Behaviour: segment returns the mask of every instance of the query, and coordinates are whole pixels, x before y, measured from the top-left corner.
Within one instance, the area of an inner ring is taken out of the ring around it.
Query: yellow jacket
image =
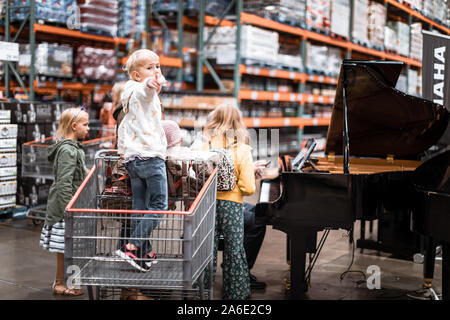
[[[243,197],[251,195],[255,192],[256,187],[255,180],[253,159],[251,151],[252,149],[248,144],[238,144],[228,149],[233,156],[234,163],[237,182],[235,188],[230,191],[217,191],[217,199],[231,201],[239,203],[243,203]],[[224,148],[223,139],[216,137],[211,140],[211,148],[214,149]],[[205,143],[202,148],[204,150],[209,150],[209,143]],[[232,143],[227,144],[231,145]]]

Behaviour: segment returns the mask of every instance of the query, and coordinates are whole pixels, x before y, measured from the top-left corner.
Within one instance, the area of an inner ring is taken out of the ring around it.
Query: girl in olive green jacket
[[[48,152],[48,158],[53,164],[53,171],[55,180],[50,188],[47,203],[47,211],[44,226],[41,233],[40,244],[45,250],[56,253],[57,257],[57,267],[56,278],[52,288],[54,294],[58,294],[74,296],[82,294],[81,290],[69,289],[64,282],[64,239],[65,233],[64,214],[65,208],[72,197],[86,176],[85,161],[85,155],[80,140],[84,139],[87,135],[89,129],[88,125],[89,117],[87,112],[82,108],[69,108],[62,113],[57,133],[56,143],[50,146]]]

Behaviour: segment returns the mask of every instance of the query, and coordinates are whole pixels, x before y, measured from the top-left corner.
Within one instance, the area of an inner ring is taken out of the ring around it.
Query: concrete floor
[[[381,271],[381,290],[368,290],[366,283],[356,284],[364,277],[359,273],[348,273],[344,280],[340,281],[339,277],[348,267],[351,260],[351,246],[345,231],[341,230],[331,231],[311,277],[311,287],[306,295],[306,299],[323,300],[348,300],[407,299],[406,292],[419,289],[422,283],[422,265],[408,261],[389,258],[387,254],[380,254],[366,249],[362,255],[356,248],[352,270],[359,270],[366,273],[368,266],[373,265],[379,266]],[[87,294],[75,298],[52,296],[51,287],[55,274],[56,262],[56,256],[43,250],[38,245],[41,227],[33,225],[30,220],[19,220],[0,223],[0,254],[2,258],[0,264],[0,299],[88,299]],[[280,300],[287,299],[285,288],[285,280],[289,273],[289,267],[286,262],[285,243],[286,235],[268,226],[266,236],[258,258],[252,272],[259,280],[267,283],[267,289],[252,292],[251,299],[270,300]],[[220,299],[222,275],[219,267],[217,272],[214,295],[214,299]],[[436,263],[434,286],[440,293],[441,279],[441,261]],[[357,222],[355,230],[357,236],[359,227]],[[219,254],[219,265],[221,259]]]

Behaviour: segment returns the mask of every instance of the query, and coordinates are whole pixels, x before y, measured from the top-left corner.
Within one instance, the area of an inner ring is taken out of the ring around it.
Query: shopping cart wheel
[[[88,286],[87,288],[88,290],[88,294],[89,300],[95,300],[94,294],[93,290],[94,291],[92,286]]]
[[[32,223],[36,226],[41,226],[44,222],[44,220],[38,219],[33,218],[32,221]]]

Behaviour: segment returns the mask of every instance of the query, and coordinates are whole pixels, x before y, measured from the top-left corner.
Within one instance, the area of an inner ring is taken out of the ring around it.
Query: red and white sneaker
[[[115,254],[121,258],[132,266],[138,270],[142,272],[148,272],[150,267],[140,258],[139,259],[140,254],[140,250],[138,249],[131,250],[126,247],[126,245],[125,245],[120,249],[115,251]]]

